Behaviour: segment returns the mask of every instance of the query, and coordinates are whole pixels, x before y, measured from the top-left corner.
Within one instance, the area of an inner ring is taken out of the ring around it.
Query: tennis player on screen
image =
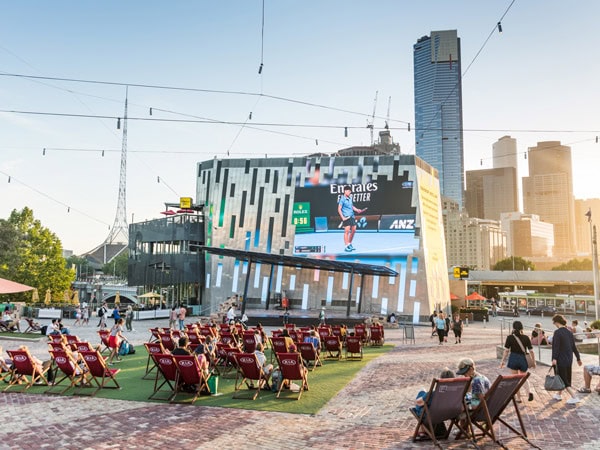
[[[344,194],[340,199],[338,203],[338,213],[341,218],[344,229],[344,242],[345,246],[344,251],[349,252],[354,251],[355,249],[352,244],[353,238],[356,231],[356,227],[355,212],[360,214],[366,211],[366,208],[361,210],[354,206],[351,194],[352,190],[351,186],[348,185],[344,187]]]

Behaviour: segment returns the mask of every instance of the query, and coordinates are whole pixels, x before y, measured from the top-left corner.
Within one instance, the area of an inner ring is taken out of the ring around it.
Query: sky
[[[14,209],[32,208],[35,218],[57,235],[65,248],[81,255],[104,242],[116,217],[123,135],[116,118],[123,117],[126,92],[128,99],[127,148],[127,219],[129,223],[159,218],[166,202],[178,202],[180,197],[196,197],[196,163],[209,159],[307,155],[316,152],[332,152],[354,145],[370,145],[369,123],[373,122],[376,136],[387,120],[402,153],[414,155],[413,44],[432,31],[456,29],[461,41],[465,170],[492,168],[492,144],[506,134],[517,139],[520,176],[527,175],[526,150],[541,141],[558,141],[572,148],[575,198],[600,198],[599,114],[600,34],[596,32],[600,1],[569,2],[550,0],[432,0],[427,2],[331,0],[264,0],[254,0],[175,2],[143,0],[93,2],[24,0],[0,5],[0,218],[7,218]],[[502,34],[496,29],[501,19]]]

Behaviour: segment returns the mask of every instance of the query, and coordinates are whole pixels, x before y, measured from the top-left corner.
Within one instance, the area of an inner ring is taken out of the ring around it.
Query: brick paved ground
[[[410,442],[415,421],[408,411],[419,388],[429,386],[432,378],[446,365],[453,369],[460,358],[470,356],[477,362],[479,370],[493,380],[499,372],[495,348],[501,339],[498,327],[473,324],[466,330],[462,345],[438,346],[425,327],[417,328],[417,345],[402,345],[400,330],[386,330],[386,342],[396,344],[395,349],[372,362],[315,416],[238,410],[73,397],[49,396],[9,393],[0,395],[0,449],[56,448],[65,449],[169,448],[188,449],[229,448],[240,446],[249,449],[429,449],[431,444]],[[522,404],[522,413],[531,442],[543,449],[600,449],[600,395],[588,394],[578,406],[567,406],[564,401],[557,403],[550,400],[551,395],[542,389],[546,369],[542,367],[534,371],[531,378],[535,402]],[[499,428],[499,435],[510,449],[531,448],[525,441],[511,438],[505,428]],[[139,344],[149,335],[141,331],[131,334],[131,340]],[[464,441],[443,443],[450,448],[470,448]],[[574,369],[574,386],[581,386],[581,368]],[[487,439],[479,444],[484,449],[497,448]],[[77,334],[94,336],[94,327],[86,331],[76,330]],[[43,341],[31,346],[41,353],[46,345]],[[11,342],[1,341],[5,348],[12,348]],[[516,417],[511,413],[506,416],[511,423]]]

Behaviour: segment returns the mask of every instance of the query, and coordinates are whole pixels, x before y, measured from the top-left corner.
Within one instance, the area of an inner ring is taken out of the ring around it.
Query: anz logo
[[[389,229],[394,230],[414,230],[415,226],[415,220],[413,219],[396,219],[394,220],[393,220],[389,227]]]
[[[357,228],[362,229],[366,228],[367,226],[367,221],[365,217],[361,217],[357,222],[356,224]]]

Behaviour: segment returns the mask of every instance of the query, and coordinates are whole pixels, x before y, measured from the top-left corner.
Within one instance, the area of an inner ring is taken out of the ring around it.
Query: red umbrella
[[[461,298],[456,295],[452,293],[450,293],[450,299],[453,300],[457,300]]]
[[[474,292],[465,297],[465,299],[470,301],[477,300],[486,300],[486,298],[476,292]]]

